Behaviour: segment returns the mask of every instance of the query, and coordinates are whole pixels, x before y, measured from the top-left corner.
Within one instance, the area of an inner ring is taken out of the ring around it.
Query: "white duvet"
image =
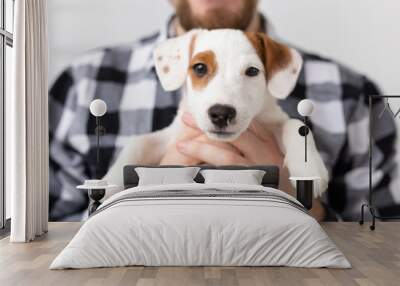
[[[350,264],[315,220],[303,210],[295,199],[278,190],[261,186],[217,184],[180,184],[174,185],[135,187],[116,194],[104,202],[96,213],[86,221],[72,240],[51,264],[50,269],[108,267],[135,265],[158,266],[279,266],[349,268]],[[173,197],[145,197],[149,193],[154,194],[179,190]],[[227,197],[215,195],[216,192],[228,192]],[[190,196],[190,192],[202,194],[204,196]],[[253,197],[251,191],[255,191],[261,197]],[[233,193],[245,190],[239,197]],[[136,199],[137,194],[144,196]]]

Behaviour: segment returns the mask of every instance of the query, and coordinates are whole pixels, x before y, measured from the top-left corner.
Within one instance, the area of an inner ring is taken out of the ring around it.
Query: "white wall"
[[[307,49],[338,60],[366,74],[378,82],[386,93],[400,94],[400,0],[394,0],[279,0],[260,0],[260,6],[272,22],[279,36],[299,46]],[[145,1],[131,0],[49,0],[50,68],[50,76],[53,80],[58,72],[75,57],[83,51],[100,46],[129,41],[157,30],[165,21],[172,10],[167,0],[149,0]]]

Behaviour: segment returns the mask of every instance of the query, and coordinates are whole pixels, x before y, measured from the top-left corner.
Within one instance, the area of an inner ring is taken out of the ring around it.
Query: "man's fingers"
[[[282,163],[282,154],[274,136],[268,132],[263,132],[263,130],[253,126],[253,129],[250,128],[241,134],[238,139],[234,140],[231,144],[236,147],[246,159],[254,163],[264,163],[269,162],[270,164],[281,165]],[[257,129],[262,132],[263,133],[257,133]],[[268,138],[263,138],[260,136],[268,136]]]
[[[247,157],[251,159],[253,159],[254,154],[258,154],[255,151],[265,147],[265,145],[261,139],[260,139],[253,133],[248,130],[247,130],[241,134],[238,139],[234,140],[231,144],[243,153],[245,157]]]
[[[197,128],[195,124],[193,124],[193,122],[189,122],[193,119],[188,119],[187,117],[191,118],[191,115],[187,113],[184,113],[182,116],[182,120],[184,123],[183,128],[183,132],[180,133],[177,139],[179,139],[176,141],[185,140],[190,140],[202,135],[203,133],[203,132]]]
[[[187,127],[185,127],[183,131],[179,136],[178,135],[177,141],[186,140],[190,140],[195,138],[201,136],[201,131]]]
[[[200,163],[201,162],[196,159],[185,155],[176,150],[170,150],[172,149],[168,150],[167,151],[165,155],[162,159],[160,163],[160,165],[196,165]]]
[[[251,132],[262,140],[266,141],[271,140],[272,137],[273,139],[273,134],[264,128],[255,120],[253,120],[250,125],[248,129]]]
[[[189,113],[185,112],[182,116],[181,120],[182,120],[184,124],[182,132],[178,135],[177,141],[186,140],[190,140],[200,136],[204,133],[203,132],[197,128],[193,118]]]
[[[184,112],[184,114],[182,116],[182,120],[186,126],[196,129],[198,129],[197,125],[193,117],[190,113],[186,112]]]
[[[231,151],[237,154],[241,154],[241,153],[236,147],[229,143],[218,141],[213,141],[208,138],[205,134],[203,134],[193,139],[200,142],[201,142],[210,144],[220,148],[227,149],[225,150]]]
[[[244,157],[226,149],[217,147],[217,146],[194,140],[190,141],[182,141],[177,144],[178,151],[182,153],[187,156],[195,158],[203,162],[214,165],[248,165],[247,161]]]

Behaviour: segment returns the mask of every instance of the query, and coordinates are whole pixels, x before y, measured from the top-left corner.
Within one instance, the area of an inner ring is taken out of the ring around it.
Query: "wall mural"
[[[257,13],[258,1],[226,0],[210,8],[201,1],[179,0],[171,4],[175,12],[159,32],[135,41],[94,49],[76,57],[59,75],[52,84],[49,91],[50,153],[50,220],[82,220],[95,211],[104,200],[124,189],[124,167],[132,165],[157,166],[176,165],[189,166],[208,165],[215,166],[228,165],[243,166],[270,165],[280,167],[279,189],[299,199],[317,220],[359,220],[360,207],[368,198],[368,96],[381,94],[374,82],[334,61],[316,55],[278,40],[269,34],[270,27],[264,14]],[[395,201],[390,194],[390,186],[396,168],[394,144],[396,139],[396,130],[392,116],[384,110],[391,106],[379,98],[374,100],[371,112],[379,117],[379,124],[373,125],[375,153],[373,168],[376,174],[375,193],[389,193],[379,206],[379,212],[395,216]],[[90,202],[85,190],[89,190]]]

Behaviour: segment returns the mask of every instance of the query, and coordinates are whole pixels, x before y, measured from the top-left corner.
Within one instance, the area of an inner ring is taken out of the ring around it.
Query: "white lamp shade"
[[[99,117],[103,116],[106,112],[107,110],[107,106],[105,102],[103,100],[99,99],[96,99],[92,101],[90,105],[90,111],[93,116]]]
[[[313,113],[314,107],[314,105],[312,101],[308,99],[305,99],[300,101],[297,107],[298,113],[303,116],[309,116]]]

